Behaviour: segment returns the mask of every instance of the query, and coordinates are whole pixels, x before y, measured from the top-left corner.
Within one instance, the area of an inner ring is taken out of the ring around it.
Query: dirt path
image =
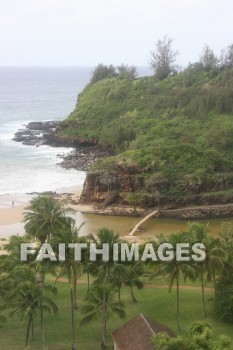
[[[158,284],[145,284],[144,287],[149,288],[156,288],[167,289],[168,287],[168,285]],[[186,285],[188,286],[180,286],[180,289],[189,290],[196,290],[201,291],[201,287],[197,286],[190,286]],[[214,288],[209,287],[205,287],[205,291],[212,292],[214,291]]]
[[[145,288],[149,288],[168,289],[168,285],[164,284],[145,284],[144,286]],[[184,286],[180,286],[180,289],[189,290],[195,290],[197,291],[201,290],[201,287],[197,286],[190,286],[186,285]],[[58,282],[67,283],[68,281],[68,279],[64,277],[62,277],[57,280]],[[214,288],[209,287],[205,287],[205,291],[209,292],[213,292],[214,290]],[[79,280],[77,284],[87,285],[87,282],[84,280]]]

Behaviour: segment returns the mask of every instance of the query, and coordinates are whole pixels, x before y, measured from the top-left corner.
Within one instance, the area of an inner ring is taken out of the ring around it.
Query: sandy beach
[[[23,214],[27,205],[33,196],[27,194],[23,195],[17,194],[8,194],[0,196],[0,238],[7,237],[13,234],[20,234],[20,235],[24,233],[23,222]],[[55,198],[67,201],[67,204],[75,209],[76,209],[82,190],[82,186],[78,186],[77,187],[63,188],[59,189],[56,193]]]
[[[26,204],[25,205],[21,205],[10,208],[0,208],[0,226],[5,225],[13,224],[21,222],[23,218],[23,212],[25,208]]]

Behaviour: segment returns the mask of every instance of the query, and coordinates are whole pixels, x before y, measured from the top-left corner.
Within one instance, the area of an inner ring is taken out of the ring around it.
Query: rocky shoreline
[[[63,155],[58,153],[58,157],[63,160],[57,164],[66,169],[74,169],[80,171],[87,171],[90,166],[98,160],[107,157],[109,154],[109,152],[101,148],[96,142],[96,140],[90,141],[90,140],[74,138],[64,138],[56,135],[56,132],[59,128],[59,121],[46,121],[44,122],[29,122],[24,128],[17,131],[14,136],[13,141],[22,143],[22,144],[30,146],[39,147],[42,145],[48,145],[54,147],[71,147],[72,149],[70,153],[66,155]]]
[[[58,126],[59,122],[57,121],[47,121],[45,122],[29,122],[25,127],[25,128],[18,130],[15,134],[13,139],[12,140],[16,142],[19,142],[25,145],[34,146],[38,147],[45,144],[48,144],[48,139],[49,135],[53,134]]]
[[[44,122],[29,122],[24,129],[20,129],[14,136],[13,140],[29,146],[39,147],[42,145],[48,145],[54,147],[72,147],[71,152],[67,155],[57,154],[63,160],[57,164],[66,169],[73,169],[86,172],[93,163],[108,156],[109,152],[101,148],[96,142],[96,140],[92,140],[69,138],[64,138],[56,135],[56,131],[59,130],[59,121],[48,121]],[[98,175],[101,179],[92,178],[90,174],[87,178],[84,187],[85,191],[81,194],[81,200],[75,201],[75,205],[84,205],[84,207],[92,206],[87,209],[82,208],[80,211],[84,213],[104,215],[127,216],[144,216],[148,211],[148,206],[137,208],[136,211],[124,200],[114,205],[115,200],[111,200],[111,196],[105,187],[109,186],[111,178],[113,182],[111,186],[112,190],[117,186],[121,188],[123,192],[132,187],[131,192],[136,191],[141,185],[140,174],[135,175],[133,169],[130,173],[124,174],[119,170],[119,175],[106,173]],[[166,205],[158,204],[159,217],[178,219],[194,219],[194,220],[210,218],[233,217],[233,198],[222,198],[212,195],[211,198],[202,198],[198,201],[198,196],[194,203],[188,201],[168,203]],[[49,191],[45,194],[57,195]],[[109,196],[105,198],[106,192]],[[149,207],[154,208],[154,204]],[[89,187],[89,191],[85,187]]]

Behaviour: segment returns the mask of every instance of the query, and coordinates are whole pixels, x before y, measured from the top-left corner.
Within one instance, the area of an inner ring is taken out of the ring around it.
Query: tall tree
[[[91,81],[90,79],[90,84],[94,84],[99,81],[109,77],[112,77],[116,75],[116,68],[112,65],[104,65],[103,63],[99,63],[94,69],[92,72]]]
[[[221,53],[220,59],[220,63],[222,67],[226,67],[228,68],[233,67],[233,44],[230,45],[226,47],[228,48],[222,50]]]
[[[82,226],[81,224],[79,228],[76,228],[74,219],[69,219],[71,220],[67,220],[67,223],[63,230],[57,232],[56,237],[52,238],[53,247],[56,252],[59,244],[62,243],[66,244],[65,257],[65,261],[60,262],[60,271],[57,278],[65,274],[68,278],[70,290],[71,317],[72,333],[72,343],[71,350],[77,350],[76,337],[77,331],[76,327],[75,314],[75,309],[77,308],[77,304],[76,297],[77,293],[76,288],[78,279],[83,273],[84,269],[84,265],[82,261],[76,261],[75,259],[74,250],[68,248],[68,244],[80,243],[85,242],[84,238],[79,237],[79,231]]]
[[[207,316],[206,315],[205,294],[205,288],[206,280],[213,280],[215,286],[216,284],[216,275],[218,272],[222,272],[227,258],[227,255],[221,247],[220,242],[218,238],[211,237],[209,228],[205,225],[195,222],[194,222],[189,225],[190,238],[194,244],[194,242],[198,242],[204,244],[206,257],[204,261],[198,262],[199,276],[201,280],[202,299],[202,303],[203,317]]]
[[[27,347],[29,343],[30,329],[32,333],[32,338],[34,338],[34,320],[42,307],[44,311],[50,312],[57,313],[58,309],[54,301],[50,298],[47,295],[43,297],[43,302],[41,305],[41,289],[40,282],[37,277],[37,272],[36,265],[20,265],[14,267],[12,271],[7,273],[7,278],[3,282],[1,286],[7,292],[3,294],[4,308],[11,309],[10,316],[16,315],[20,315],[22,319],[27,319],[27,327],[25,341],[25,346]],[[48,284],[44,284],[44,289],[53,293],[56,293],[56,288]]]
[[[102,335],[102,349],[106,349],[106,330],[107,308],[107,293],[109,286],[110,278],[111,274],[111,270],[115,264],[113,257],[113,247],[115,243],[119,243],[119,235],[112,230],[107,228],[103,228],[98,231],[96,240],[96,244],[97,248],[102,248],[104,243],[107,243],[109,248],[109,259],[106,261],[99,257],[96,262],[96,268],[93,272],[97,277],[96,282],[98,286],[98,283],[101,287],[102,292],[101,293],[103,299],[102,302],[102,314],[101,312],[103,330]]]
[[[144,287],[143,283],[140,279],[144,272],[144,264],[140,261],[132,261],[128,263],[126,269],[126,274],[124,282],[124,284],[130,288],[130,292],[132,301],[133,303],[137,303],[137,300],[134,293],[134,287],[138,288],[136,289],[141,289]]]
[[[38,196],[33,198],[29,203],[24,214],[25,230],[28,235],[35,238],[39,240],[42,245],[45,241],[49,243],[51,238],[57,231],[62,229],[65,226],[67,218],[66,217],[68,210],[65,210],[64,205],[58,202],[50,196]],[[45,350],[45,332],[44,328],[43,305],[44,293],[45,275],[48,263],[43,261],[40,265],[41,269],[40,275],[41,291],[41,313],[40,317],[41,339],[41,350]]]
[[[121,302],[121,290],[128,276],[127,266],[125,264],[117,263],[116,263],[111,271],[110,278],[109,278],[111,285],[112,285],[117,289],[118,293],[118,301]]]
[[[156,77],[160,80],[162,80],[168,77],[171,73],[175,71],[175,69],[174,64],[179,51],[174,51],[172,48],[173,39],[170,38],[166,36],[164,36],[164,38],[157,41],[155,45],[156,47],[155,51],[151,51],[150,64],[152,68],[154,71]]]
[[[171,291],[173,286],[176,285],[176,313],[177,325],[180,332],[182,329],[180,319],[180,282],[181,278],[185,278],[189,277],[194,278],[195,272],[188,263],[183,261],[179,261],[176,257],[177,252],[176,251],[176,245],[185,241],[185,233],[180,232],[178,233],[174,233],[170,234],[169,238],[165,239],[162,234],[159,236],[160,242],[168,241],[174,248],[174,256],[173,260],[161,262],[159,266],[159,273],[163,275],[168,277],[169,283],[169,291]]]
[[[127,79],[135,79],[137,74],[137,70],[135,66],[130,66],[123,64],[119,65],[121,66],[117,66],[117,73],[120,78]]]
[[[82,308],[82,312],[85,316],[81,321],[81,326],[85,325],[93,320],[101,318],[102,324],[102,333],[101,350],[106,349],[106,325],[108,320],[112,314],[117,314],[120,318],[124,318],[126,314],[125,313],[123,304],[115,301],[114,298],[114,291],[111,286],[106,284],[96,285],[91,288],[85,299],[86,304]]]
[[[210,70],[215,70],[218,66],[218,59],[216,55],[215,56],[213,49],[212,51],[208,45],[207,44],[204,48],[202,53],[200,57],[200,62],[205,70],[209,71]]]

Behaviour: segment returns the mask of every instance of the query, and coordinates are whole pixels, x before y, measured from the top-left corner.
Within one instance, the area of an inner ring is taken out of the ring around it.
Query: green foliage
[[[159,39],[156,43],[156,50],[151,52],[151,56],[150,61],[151,66],[154,71],[156,77],[160,80],[162,80],[168,77],[174,70],[174,63],[178,52],[172,49],[172,45],[173,39],[169,38],[166,35],[163,39]]]
[[[118,76],[123,79],[135,79],[136,77],[137,71],[135,66],[130,66],[123,64],[119,65],[121,66],[117,66],[117,68]]]
[[[145,179],[145,183],[150,183],[150,177],[158,176],[164,180],[154,190],[159,192],[160,196],[172,197],[197,194],[205,192],[228,190],[233,187],[233,101],[232,97],[233,75],[232,68],[217,69],[216,74],[204,69],[201,62],[190,65],[184,72],[160,81],[153,77],[146,77],[135,79],[126,79],[116,76],[101,80],[92,85],[88,85],[80,95],[76,109],[61,125],[60,135],[71,137],[81,137],[97,140],[101,144],[115,152],[116,156],[96,163],[91,171],[112,170],[119,166],[126,168],[132,165],[139,168]],[[151,193],[151,189],[145,186],[144,192]]]
[[[52,235],[56,233],[59,229],[63,228],[66,224],[66,214],[72,210],[65,209],[63,203],[60,203],[50,196],[40,195],[31,199],[28,205],[24,214],[25,230],[29,236],[37,238],[43,244],[46,240],[50,241]]]
[[[136,210],[136,206],[140,204],[141,199],[141,195],[138,193],[128,193],[127,198],[127,199],[130,203],[131,204],[133,205],[135,212]]]
[[[230,45],[226,47],[228,48],[222,50],[220,58],[220,63],[221,67],[233,67],[233,44]]]
[[[230,338],[222,335],[215,339],[213,332],[210,327],[207,323],[197,322],[192,325],[190,329],[188,334],[181,335],[176,338],[171,338],[165,333],[159,333],[153,337],[153,341],[156,350],[232,350],[232,343]]]
[[[92,73],[92,78],[91,76],[90,84],[94,84],[99,81],[106,78],[115,76],[116,72],[115,71],[115,67],[112,65],[106,66],[108,65],[102,65],[104,64],[100,63],[95,68]]]
[[[203,67],[203,69],[208,71],[212,70],[216,70],[218,66],[218,59],[215,55],[213,50],[210,49],[208,45],[206,45],[203,50],[203,52],[201,56],[200,61]]]
[[[105,65],[101,63],[99,63],[92,72],[92,76],[90,82],[91,85],[96,83],[101,80],[112,77],[118,77],[121,79],[135,79],[137,73],[136,68],[135,66],[129,66],[124,64],[120,64],[122,65],[116,67],[112,65]]]
[[[103,310],[103,294],[104,296],[104,301],[106,309],[106,319],[108,319],[114,314],[118,315],[121,318],[125,318],[126,314],[125,313],[123,304],[115,301],[114,296],[115,295],[114,291],[110,286],[106,287],[98,285],[96,285],[91,288],[89,293],[85,296],[85,303],[82,308],[81,311],[82,314],[85,315],[82,319],[80,323],[81,326],[85,326],[93,320],[101,318]]]
[[[215,307],[216,315],[221,319],[228,322],[233,323],[233,273],[231,272],[226,273],[228,274],[223,274],[219,279],[216,286],[216,290]]]
[[[120,121],[114,120],[109,126],[109,127],[104,129],[101,136],[103,145],[106,147],[112,148],[114,151],[118,153],[126,151],[128,149],[130,142],[134,140],[136,136],[135,132],[131,126],[124,122],[123,117]]]

